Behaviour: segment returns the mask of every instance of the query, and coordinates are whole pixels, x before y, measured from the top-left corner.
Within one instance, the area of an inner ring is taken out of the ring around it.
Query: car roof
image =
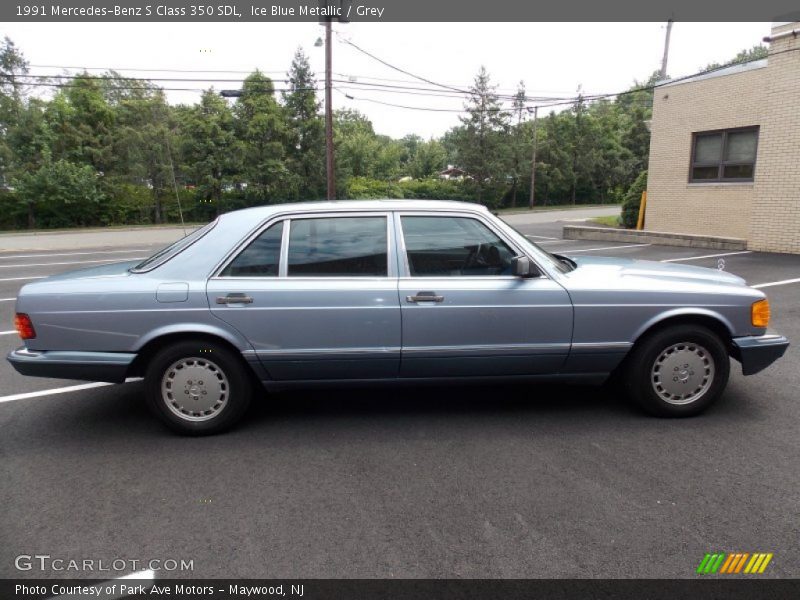
[[[378,199],[376,200],[356,200],[322,201],[276,204],[253,207],[239,210],[224,214],[221,218],[230,219],[262,220],[276,213],[309,211],[320,212],[329,212],[359,210],[369,211],[374,210],[465,210],[487,212],[486,207],[472,202],[448,200],[390,199]]]

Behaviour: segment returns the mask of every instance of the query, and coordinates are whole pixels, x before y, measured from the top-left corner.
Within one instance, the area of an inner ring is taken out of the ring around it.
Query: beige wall
[[[745,238],[752,249],[800,253],[800,51],[771,56],[766,67],[655,89],[652,125],[646,228],[651,230]],[[688,184],[693,132],[749,126],[760,126],[754,183],[738,183]],[[800,40],[790,38],[773,42],[771,53],[800,46]]]
[[[789,37],[771,43],[768,71],[769,75],[764,92],[764,105],[755,175],[754,196],[747,248],[769,251],[800,253],[800,38]],[[774,36],[776,32],[798,27],[798,22],[772,31]]]
[[[648,181],[648,204],[646,214],[646,229],[663,231],[747,238],[749,230],[751,205],[754,193],[754,183],[688,184],[693,132],[757,125],[761,124],[763,108],[763,89],[767,80],[767,68],[759,68],[739,73],[655,89],[651,135]]]

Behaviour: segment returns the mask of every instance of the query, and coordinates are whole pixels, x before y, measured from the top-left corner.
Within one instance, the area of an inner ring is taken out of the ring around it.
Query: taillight
[[[26,340],[33,339],[37,336],[32,322],[29,316],[24,313],[16,313],[14,320],[15,328],[21,339]]]
[[[767,298],[754,302],[751,307],[751,322],[753,326],[763,328],[768,326],[770,318],[770,307]]]

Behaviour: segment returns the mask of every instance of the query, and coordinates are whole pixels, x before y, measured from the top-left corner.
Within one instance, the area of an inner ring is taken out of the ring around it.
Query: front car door
[[[511,258],[524,253],[487,219],[476,213],[434,213],[421,211],[397,213],[395,219],[400,255],[399,293],[402,315],[402,343],[401,377],[483,376],[547,374],[557,372],[568,354],[572,335],[572,305],[565,289],[544,273],[536,278],[522,278],[511,275]]]
[[[396,377],[399,369],[401,328],[398,298],[394,232],[389,212],[363,213],[323,213],[288,215],[269,221],[208,281],[207,292],[213,313],[239,330],[251,343],[259,359],[274,380],[362,379]]]

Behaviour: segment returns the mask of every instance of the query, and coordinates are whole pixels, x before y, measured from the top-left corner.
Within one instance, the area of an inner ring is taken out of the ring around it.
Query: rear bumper
[[[784,354],[789,345],[787,337],[775,334],[768,334],[760,336],[751,336],[732,339],[732,349],[731,354],[741,363],[743,375],[751,375],[761,371],[769,366]]]
[[[42,352],[28,350],[23,347],[9,353],[7,359],[17,372],[27,376],[31,376],[119,383],[124,382],[129,368],[137,354],[129,353],[87,352],[56,351]]]

